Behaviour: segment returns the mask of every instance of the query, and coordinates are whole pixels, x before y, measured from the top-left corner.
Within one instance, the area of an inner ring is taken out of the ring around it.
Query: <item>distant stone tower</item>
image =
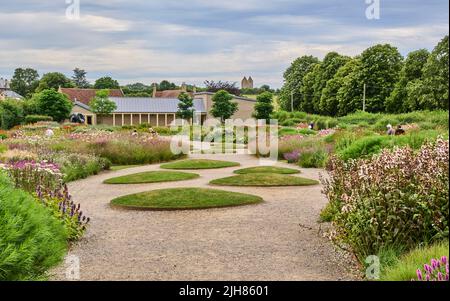
[[[251,75],[248,79],[245,77],[242,79],[241,84],[241,88],[244,89],[253,89],[254,87],[254,83],[252,78]]]

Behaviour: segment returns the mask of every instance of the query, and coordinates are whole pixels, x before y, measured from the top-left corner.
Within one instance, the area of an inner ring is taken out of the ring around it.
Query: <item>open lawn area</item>
[[[191,170],[200,169],[208,169],[223,168],[239,166],[239,163],[234,162],[222,161],[218,160],[196,159],[188,159],[190,160],[185,160],[168,163],[161,165],[161,168],[168,169],[193,169]]]
[[[263,173],[250,173],[248,174],[243,174],[224,178],[211,181],[210,184],[216,185],[227,186],[292,186],[301,186],[316,185],[320,183],[318,181],[299,177],[279,174]]]
[[[130,184],[153,183],[164,182],[177,181],[188,180],[198,178],[199,174],[170,171],[152,171],[148,172],[139,173],[108,179],[103,182],[106,184]]]
[[[213,189],[195,188],[175,188],[171,189],[156,190],[120,197],[111,201],[111,205],[131,209],[156,210],[175,210],[198,209],[244,205],[262,202],[262,198],[260,197],[247,194],[231,192]]]

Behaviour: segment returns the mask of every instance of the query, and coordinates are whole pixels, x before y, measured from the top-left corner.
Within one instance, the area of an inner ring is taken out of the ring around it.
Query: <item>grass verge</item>
[[[443,256],[449,256],[449,243],[448,240],[440,242],[430,246],[422,247],[417,248],[406,254],[397,258],[389,260],[388,265],[382,272],[380,280],[385,281],[411,281],[412,279],[417,280],[417,276],[416,273],[417,269],[423,269],[424,264],[430,264],[431,259],[439,259]],[[384,252],[378,256],[381,258],[385,258],[390,256],[385,256]]]

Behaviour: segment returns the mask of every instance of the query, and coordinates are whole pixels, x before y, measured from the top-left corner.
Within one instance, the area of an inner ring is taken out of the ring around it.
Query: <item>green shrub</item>
[[[59,263],[63,258],[67,249],[67,235],[61,222],[55,219],[47,209],[36,201],[33,197],[23,191],[12,188],[12,185],[4,175],[0,173],[0,280],[29,280],[42,279],[47,270]]]
[[[42,121],[53,121],[53,118],[49,116],[41,115],[29,115],[25,117],[25,123],[28,124],[33,124]]]
[[[65,164],[61,166],[61,170],[64,175],[64,180],[66,183],[80,179],[88,178],[89,176],[98,174],[100,171],[109,169],[111,165],[110,161],[108,159],[95,157],[96,156],[88,157],[76,154],[69,154],[64,160]],[[82,156],[82,158],[79,157]]]
[[[366,256],[376,254],[385,249],[401,246],[406,250],[413,248],[422,243],[429,243],[443,238],[448,237],[449,173],[448,167],[449,161],[448,140],[439,139],[435,142],[423,145],[421,149],[416,152],[409,148],[399,148],[392,150],[385,150],[379,155],[367,160],[358,160],[346,162],[336,157],[332,157],[328,163],[329,178],[323,180],[324,192],[332,204],[328,206],[323,214],[324,218],[330,219],[334,222],[337,235],[335,237],[350,245],[358,257],[363,261]]]
[[[23,103],[20,101],[12,99],[8,99],[0,101],[0,128],[6,130],[18,125],[22,123],[24,118]]]
[[[327,152],[325,150],[321,149],[315,149],[317,150],[310,151],[306,151],[300,152],[299,161],[299,165],[304,168],[321,168],[325,167],[328,156]]]
[[[374,154],[378,153],[387,145],[389,140],[392,140],[392,137],[384,136],[367,136],[369,137],[364,137],[357,140],[349,145],[348,147],[337,153],[343,160],[355,159],[359,158],[368,157]]]

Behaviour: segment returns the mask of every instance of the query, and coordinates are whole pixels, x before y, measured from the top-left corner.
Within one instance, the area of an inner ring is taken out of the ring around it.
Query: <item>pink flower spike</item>
[[[418,280],[423,280],[422,271],[419,269],[418,268],[416,272]]]

